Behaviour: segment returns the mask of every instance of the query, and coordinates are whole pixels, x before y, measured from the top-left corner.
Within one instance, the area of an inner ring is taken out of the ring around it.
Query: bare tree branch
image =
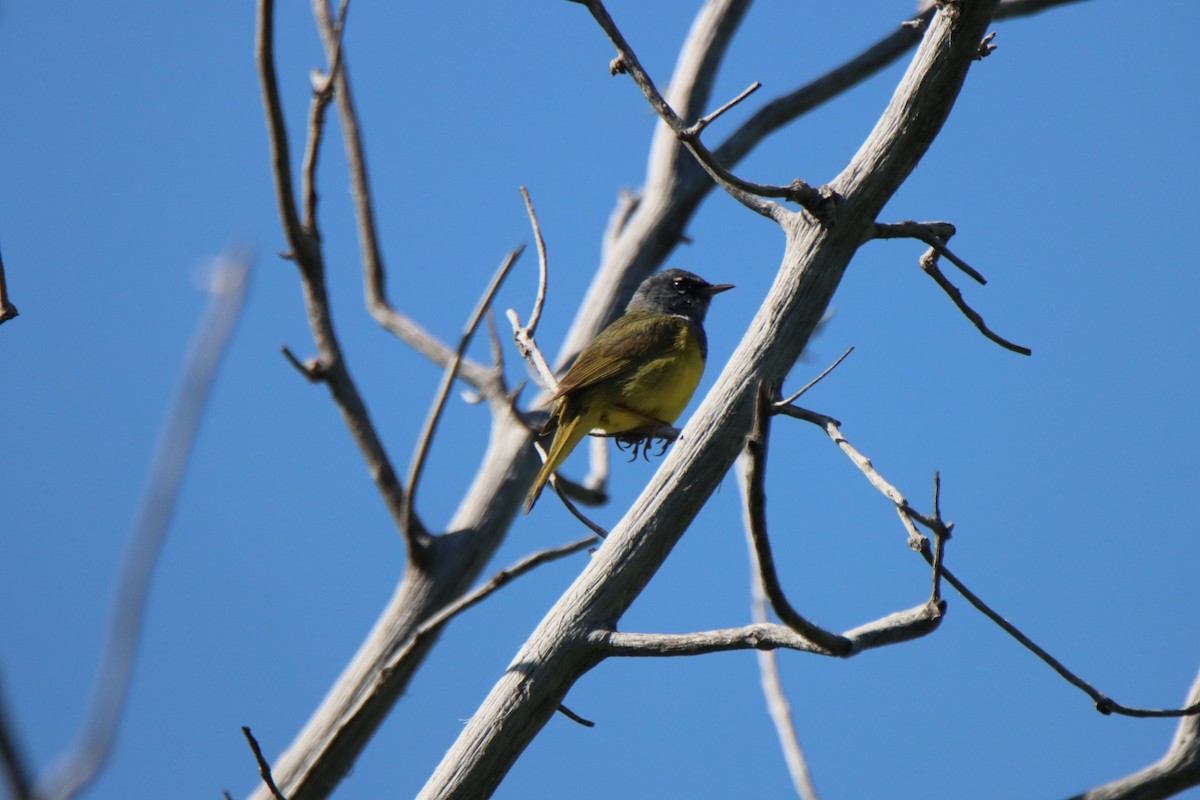
[[[705,655],[710,653],[752,649],[760,650],[783,649],[795,650],[831,657],[849,657],[868,650],[909,641],[928,635],[940,625],[943,614],[940,609],[924,603],[919,606],[889,615],[879,620],[841,634],[850,644],[848,652],[834,652],[802,636],[787,626],[769,623],[754,624],[742,627],[684,634],[651,634],[601,630],[590,635],[589,642],[604,657],[665,657]]]
[[[934,596],[938,595],[938,577],[950,583],[965,599],[1070,683],[1088,695],[1095,702],[1097,710],[1104,714],[1116,714],[1133,717],[1180,717],[1200,714],[1200,702],[1178,709],[1149,709],[1126,706],[1115,702],[1067,668],[1053,656],[990,607],[949,570],[940,565],[940,545],[949,536],[953,526],[942,521],[940,510],[940,478],[935,478],[934,516],[926,516],[915,510],[901,492],[879,474],[869,459],[850,444],[840,430],[840,423],[827,416],[789,405],[775,405],[776,412],[817,424],[864,474],[875,488],[894,504],[909,533],[909,546],[920,553],[935,569]],[[914,521],[934,532],[938,544],[932,549],[927,539],[919,534],[913,526]]]
[[[40,800],[63,800],[80,792],[93,781],[111,753],[130,684],[142,628],[150,581],[158,560],[216,372],[242,308],[247,287],[250,262],[246,255],[217,259],[211,272],[211,302],[190,346],[177,393],[167,417],[151,467],[149,481],[122,561],[105,647],[87,715],[75,744],[38,784],[36,795]]]
[[[403,532],[408,540],[409,552],[413,552],[419,545],[415,538],[420,533],[415,524],[414,509],[416,493],[431,444],[463,357],[479,324],[489,310],[497,292],[524,249],[523,245],[509,253],[493,278],[471,317],[461,337],[453,359],[445,372],[434,402],[418,441],[408,479],[409,490],[406,496]]]
[[[363,268],[366,305],[373,318],[386,329],[421,354],[443,368],[448,367],[453,357],[453,351],[414,321],[394,308],[387,296],[386,273],[376,224],[364,146],[349,80],[348,66],[342,42],[341,26],[335,21],[328,0],[312,0],[313,10],[329,63],[342,65],[340,69],[329,68],[328,73],[333,79],[346,153],[357,220]],[[484,366],[468,358],[462,358],[458,370],[463,380],[477,390],[486,393],[494,388],[494,375]]]
[[[803,387],[787,398],[779,401],[776,405],[788,405],[793,403],[799,398],[825,378],[843,362],[855,349],[853,345],[846,349],[833,363],[818,375],[803,386]]]
[[[243,725],[241,729],[249,745],[255,758],[261,778],[275,800],[287,800],[274,781],[271,768],[250,728]]]
[[[748,208],[764,216],[780,221],[784,212],[777,204],[761,199],[767,197],[780,197],[799,203],[816,215],[825,214],[827,196],[798,180],[789,187],[757,185],[736,177],[719,163],[710,151],[700,141],[699,134],[711,119],[747,95],[743,92],[733,103],[728,103],[708,118],[703,118],[694,126],[688,126],[661,94],[600,0],[573,0],[587,7],[619,53],[609,69],[614,74],[628,72],[654,109],[706,171],[724,190]]]
[[[824,650],[840,655],[847,653],[852,645],[845,638],[829,632],[810,622],[798,613],[787,599],[778,578],[767,534],[765,487],[765,468],[771,412],[771,391],[765,386],[760,386],[755,412],[754,426],[747,438],[742,459],[745,466],[745,522],[753,547],[763,588],[780,620],[803,637],[820,645]]]
[[[910,220],[899,223],[876,223],[869,235],[869,239],[913,238],[926,243],[940,255],[944,256],[979,284],[986,285],[987,281],[984,276],[949,250],[946,244],[957,232],[952,223],[942,221],[934,222],[918,222]]]
[[[588,633],[615,623],[646,585],[732,464],[751,425],[757,386],[782,381],[818,324],[848,264],[878,214],[929,147],[949,113],[998,2],[944,5],[945,12],[936,14],[892,100],[858,153],[830,185],[839,199],[836,226],[817,225],[801,213],[787,216],[781,224],[788,239],[781,269],[742,342],[644,492],[615,527],[575,583],[551,609],[462,732],[420,794],[424,800],[458,800],[489,796],[533,737],[554,714],[575,680],[593,666],[600,656]]]
[[[525,327],[530,337],[534,335],[541,316],[545,300],[548,277],[548,263],[545,243],[534,207],[527,188],[522,186],[520,192],[524,201],[534,234],[536,243],[538,256],[539,274],[538,288],[533,309],[530,315],[529,321]]]
[[[920,262],[922,270],[929,274],[950,298],[959,309],[984,336],[1007,350],[1028,356],[1032,353],[1030,348],[1016,344],[997,334],[988,327],[981,316],[968,305],[963,297],[961,292],[941,271],[937,264],[937,248],[931,250],[921,257]]]
[[[761,688],[780,743],[794,788],[801,800],[819,800],[811,772],[795,727],[790,704],[783,689],[776,650],[759,650],[756,655],[759,667]],[[752,617],[755,624],[765,624],[767,620],[767,600],[762,588],[762,582],[752,556]]]
[[[325,278],[325,266],[318,232],[305,230],[301,224],[292,187],[289,146],[275,72],[273,38],[274,0],[259,0],[256,39],[256,54],[272,156],[273,174],[282,225],[291,250],[290,254],[299,269],[310,326],[319,353],[315,362],[304,371],[313,380],[318,380],[327,386],[348,428],[354,437],[377,487],[397,526],[406,530],[405,494],[346,364],[332,321]],[[426,533],[409,540],[419,541],[421,546],[409,552],[415,564],[423,561],[428,542]],[[344,55],[342,68],[336,74],[339,87],[345,79]],[[339,36],[329,46],[336,52]],[[300,363],[292,356],[293,364]]]
[[[318,230],[316,215],[318,196],[316,185],[316,169],[325,126],[324,121],[326,109],[333,96],[334,81],[341,65],[341,42],[349,0],[342,0],[337,23],[338,44],[330,64],[328,74],[323,74],[318,70],[314,70],[312,76],[313,96],[310,108],[309,133],[302,168],[301,194],[304,199],[304,228],[311,234]]]
[[[1137,772],[1126,777],[1075,796],[1070,800],[1158,800],[1176,795],[1189,788],[1200,785],[1200,716],[1193,715],[1182,719],[1166,752],[1159,761]],[[1200,707],[1200,673],[1192,684],[1184,703],[1190,707]]]

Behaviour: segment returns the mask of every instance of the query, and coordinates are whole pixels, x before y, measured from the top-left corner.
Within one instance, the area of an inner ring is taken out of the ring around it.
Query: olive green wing
[[[553,399],[558,399],[570,392],[598,384],[609,379],[633,373],[642,364],[670,352],[677,344],[680,330],[687,322],[673,315],[633,311],[627,313],[606,328],[584,348],[561,380]]]

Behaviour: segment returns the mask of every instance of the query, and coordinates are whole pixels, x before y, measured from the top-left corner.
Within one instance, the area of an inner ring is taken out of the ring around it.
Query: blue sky
[[[120,557],[182,356],[205,300],[197,285],[205,262],[231,244],[249,243],[259,254],[247,307],[213,396],[155,581],[131,698],[112,762],[87,797],[245,795],[259,779],[238,727],[251,725],[269,755],[284,749],[356,648],[401,574],[404,549],[326,392],[303,383],[277,350],[312,351],[293,267],[283,261],[254,64],[252,3],[132,3],[119,15],[96,4],[6,3],[0,11],[0,242],[19,319],[0,328],[0,680],[32,761],[45,766],[71,739],[86,707]],[[806,402],[842,420],[844,433],[917,504],[927,508],[933,470],[942,470],[944,513],[958,525],[946,562],[995,607],[1100,689],[1126,705],[1178,706],[1200,665],[1194,622],[1200,542],[1194,527],[1199,272],[1190,229],[1198,211],[1196,4],[1156,2],[1149,13],[1097,0],[997,26],[999,50],[974,68],[942,136],[885,212],[884,219],[950,219],[960,230],[952,247],[991,279],[987,287],[959,284],[995,330],[1035,351],[1027,360],[984,341],[918,268],[915,242],[876,242],[860,250],[834,302],[836,315],[788,381],[797,388],[853,343],[856,351]],[[653,118],[631,82],[607,76],[611,48],[583,9],[568,3],[354,5],[346,46],[365,133],[393,301],[441,337],[454,338],[505,251],[531,238],[517,186],[530,187],[550,247],[553,282],[540,338],[554,352],[598,259],[598,242],[618,190],[640,184]],[[1165,749],[1175,723],[1099,716],[1082,696],[952,594],[944,627],[927,639],[842,662],[781,653],[781,669],[818,787],[827,798],[975,797],[1063,797],[1145,766]],[[499,788],[498,798],[635,796],[790,797],[786,771],[761,699],[753,654],[733,653],[693,659],[607,662],[579,680],[567,702],[597,728],[552,720]],[[769,463],[769,511],[780,572],[795,605],[818,622],[842,630],[921,601],[928,579],[889,506],[815,427],[778,420]],[[337,796],[413,796],[544,612],[583,567],[582,554],[528,576],[454,623]],[[337,324],[354,374],[396,464],[406,465],[439,375],[365,316],[339,137],[323,153],[321,215]],[[750,12],[716,87],[722,101],[759,79],[761,103],[842,62],[911,13],[908,2],[855,5],[764,2]],[[622,623],[622,629],[681,633],[748,622],[748,576],[736,485],[730,476]],[[784,240],[773,226],[717,193],[706,201],[670,263],[738,288],[713,302],[707,388],[741,336],[777,270]],[[754,181],[829,181],[864,140],[903,69],[903,62],[768,140],[738,171]],[[454,403],[430,461],[419,510],[433,526],[448,518],[482,450],[486,409]],[[306,4],[281,4],[276,37],[282,93],[295,138],[304,122],[310,69],[323,63]],[[654,77],[666,83],[692,4],[619,2],[610,9]],[[495,566],[583,534],[553,501],[516,524]],[[616,522],[657,465],[615,461],[612,505],[594,513],[601,525]],[[499,307],[529,308],[536,262],[526,257],[500,296]],[[744,110],[711,129],[718,139]]]

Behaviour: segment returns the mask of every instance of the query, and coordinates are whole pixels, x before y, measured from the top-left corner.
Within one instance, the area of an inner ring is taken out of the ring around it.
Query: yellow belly
[[[647,418],[672,424],[678,419],[690,401],[703,373],[704,361],[699,344],[687,329],[682,329],[675,351],[644,363],[635,372],[608,386],[598,387],[583,402],[598,412],[598,421],[593,429],[609,434],[619,433],[647,427]]]

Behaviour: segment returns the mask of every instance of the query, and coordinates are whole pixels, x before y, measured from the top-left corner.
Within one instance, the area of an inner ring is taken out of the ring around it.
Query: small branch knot
[[[628,70],[627,64],[623,55],[619,55],[610,62],[609,68],[610,74],[612,76],[627,74]]]
[[[982,60],[988,56],[998,48],[992,43],[996,36],[996,32],[992,32],[985,37],[980,44],[976,55],[973,60]]]

